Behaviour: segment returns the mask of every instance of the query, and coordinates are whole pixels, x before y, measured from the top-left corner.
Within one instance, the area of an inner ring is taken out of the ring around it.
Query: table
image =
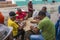
[[[31,20],[32,22],[33,18],[28,18],[30,19],[26,20],[26,27],[24,29],[25,31],[30,30],[30,22]]]

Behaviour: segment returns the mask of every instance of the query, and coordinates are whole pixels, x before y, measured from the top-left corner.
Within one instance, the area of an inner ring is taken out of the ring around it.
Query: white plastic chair
[[[6,37],[2,39],[5,40],[11,33],[13,29],[12,27],[9,27],[7,31],[8,32],[6,36],[4,36]]]
[[[32,18],[33,16],[33,18],[38,16],[39,11],[35,10],[33,13]]]

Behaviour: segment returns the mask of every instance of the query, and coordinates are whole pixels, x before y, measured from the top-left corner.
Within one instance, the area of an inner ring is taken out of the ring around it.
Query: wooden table
[[[28,18],[30,19],[26,20],[26,27],[24,29],[25,31],[30,30],[30,22],[31,20],[32,22],[33,18]]]

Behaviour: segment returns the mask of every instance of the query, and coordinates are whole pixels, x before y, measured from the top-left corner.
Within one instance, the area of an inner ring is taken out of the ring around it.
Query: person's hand
[[[26,22],[24,22],[18,25],[20,26],[19,29],[23,29],[26,25]]]
[[[25,27],[26,26],[26,22],[24,21],[23,23],[23,27]]]

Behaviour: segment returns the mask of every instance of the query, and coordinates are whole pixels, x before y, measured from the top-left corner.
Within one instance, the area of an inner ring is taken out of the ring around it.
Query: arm
[[[44,22],[39,22],[38,27],[38,29],[42,30],[43,32]]]
[[[28,17],[28,13],[26,13],[26,15],[24,19],[27,19]]]
[[[38,19],[33,19],[35,20],[31,21],[31,23],[37,23],[38,24],[40,20]]]
[[[19,27],[19,25],[15,23],[12,23],[11,26],[16,29],[20,28]]]

